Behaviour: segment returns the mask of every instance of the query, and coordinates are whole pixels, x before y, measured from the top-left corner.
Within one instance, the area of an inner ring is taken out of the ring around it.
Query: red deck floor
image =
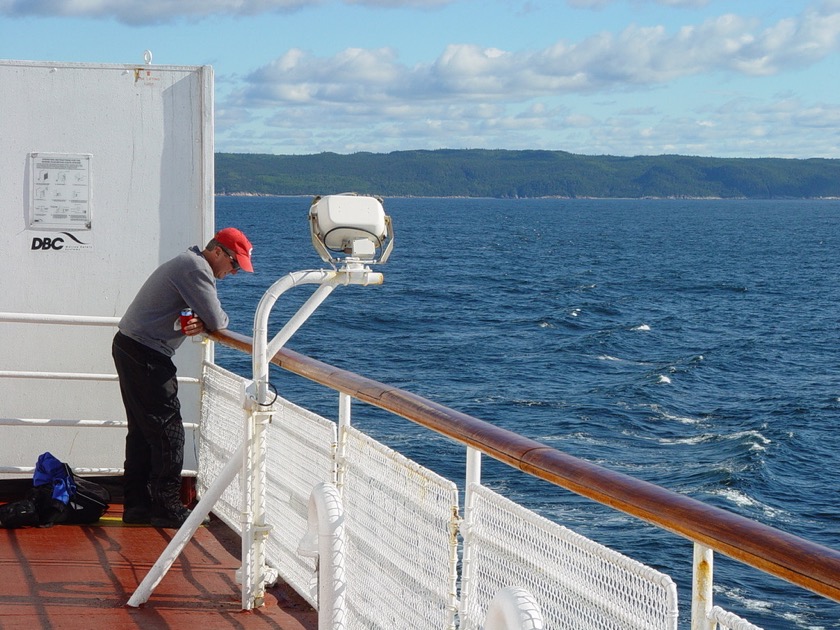
[[[60,525],[49,528],[0,529],[0,629],[98,629],[121,630],[127,628],[188,630],[192,628],[211,630],[219,628],[305,630],[317,628],[316,612],[288,586],[283,584],[268,589],[265,606],[249,612],[241,611],[239,586],[235,581],[234,572],[239,565],[239,538],[217,519],[198,531],[152,594],[148,602],[139,608],[126,607],[126,603],[176,531],[145,526],[124,526],[121,521],[122,505],[113,505],[100,522],[92,526]]]

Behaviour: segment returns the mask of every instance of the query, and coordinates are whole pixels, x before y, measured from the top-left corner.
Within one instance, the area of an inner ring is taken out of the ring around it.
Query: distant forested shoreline
[[[308,195],[353,192],[386,196],[527,198],[542,197],[585,198],[744,198],[767,199],[802,198],[840,198],[840,159],[720,158],[671,155],[623,157],[578,155],[560,151],[514,150],[417,150],[386,153],[283,155],[216,153],[215,158],[215,192],[221,195]]]

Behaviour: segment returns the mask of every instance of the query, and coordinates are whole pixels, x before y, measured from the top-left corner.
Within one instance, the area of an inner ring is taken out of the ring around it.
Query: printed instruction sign
[[[91,164],[92,156],[88,154],[67,154],[34,152],[29,155],[29,172],[32,181],[29,214],[29,229],[48,230],[90,230],[92,225],[91,186]]]

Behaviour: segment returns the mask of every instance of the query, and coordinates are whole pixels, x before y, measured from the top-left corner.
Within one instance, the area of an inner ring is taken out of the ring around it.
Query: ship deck
[[[265,605],[252,611],[241,611],[240,590],[233,574],[240,564],[239,537],[220,520],[213,518],[209,525],[201,527],[154,591],[148,602],[138,608],[129,607],[125,604],[176,532],[149,526],[124,525],[121,520],[122,504],[112,504],[105,516],[95,525],[58,525],[48,528],[0,529],[0,628],[7,629],[141,628],[145,630],[176,628],[180,630],[234,628],[244,630],[260,628],[280,628],[284,630],[308,630],[317,628],[317,613],[293,589],[282,583],[267,589]]]

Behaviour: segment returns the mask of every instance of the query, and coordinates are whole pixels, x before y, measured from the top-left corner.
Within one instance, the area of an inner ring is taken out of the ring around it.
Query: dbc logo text
[[[52,239],[45,237],[44,238],[38,237],[32,238],[31,250],[61,250],[63,247],[64,239],[60,237]]]

